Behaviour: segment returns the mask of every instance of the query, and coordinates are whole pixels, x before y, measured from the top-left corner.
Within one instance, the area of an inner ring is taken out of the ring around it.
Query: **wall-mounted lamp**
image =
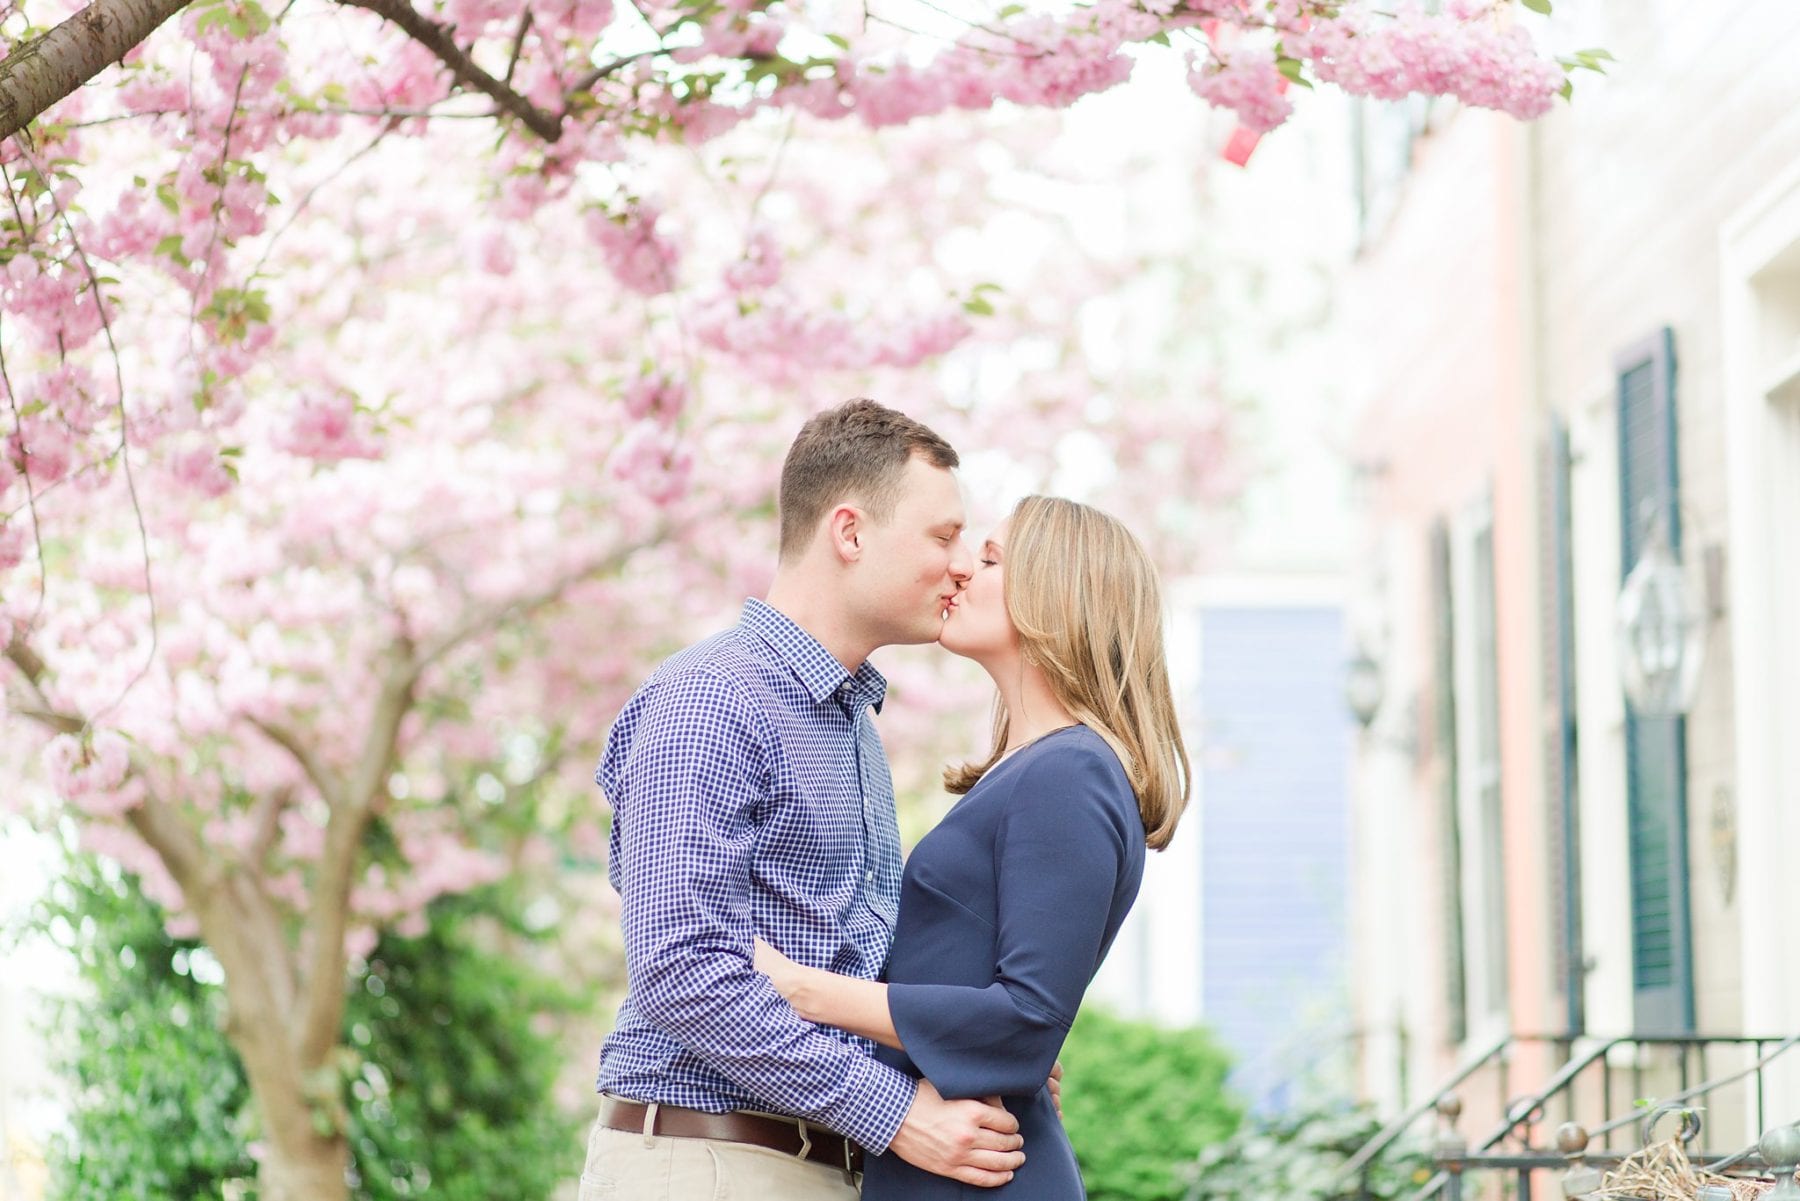
[[[1346,665],[1344,686],[1347,707],[1359,726],[1366,730],[1370,728],[1380,710],[1384,693],[1383,667],[1364,647],[1358,646]]]
[[[1648,717],[1680,716],[1688,712],[1694,703],[1705,652],[1706,623],[1711,609],[1693,578],[1683,567],[1670,546],[1666,514],[1659,510],[1646,514],[1648,528],[1641,553],[1622,585],[1616,611],[1621,684],[1636,713]]]

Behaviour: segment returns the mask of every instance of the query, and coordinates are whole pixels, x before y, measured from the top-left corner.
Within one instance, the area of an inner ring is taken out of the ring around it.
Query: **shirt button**
[[[871,870],[865,873],[865,882],[872,885],[875,880],[875,872]]]

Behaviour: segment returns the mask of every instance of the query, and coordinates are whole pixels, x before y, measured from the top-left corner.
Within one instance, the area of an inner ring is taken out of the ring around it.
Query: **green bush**
[[[1250,1116],[1233,1136],[1204,1150],[1188,1170],[1193,1182],[1185,1201],[1267,1201],[1305,1198],[1311,1201],[1391,1201],[1409,1196],[1432,1175],[1429,1157],[1418,1148],[1405,1145],[1390,1147],[1371,1169],[1364,1194],[1355,1179],[1345,1182],[1341,1171],[1348,1160],[1381,1130],[1381,1124],[1369,1108],[1339,1101],[1326,1101],[1276,1114]]]
[[[1230,1059],[1205,1029],[1178,1029],[1125,1020],[1097,1010],[1082,1010],[1060,1055],[1065,1068],[1064,1119],[1091,1201],[1180,1201],[1187,1189],[1187,1171],[1204,1148],[1230,1135],[1240,1123],[1241,1107],[1224,1087]]]
[[[550,1091],[563,1059],[552,1037],[533,1028],[534,1015],[574,1011],[578,999],[526,965],[485,945],[507,907],[498,892],[438,901],[427,932],[416,939],[385,935],[349,998],[345,1039],[359,1060],[346,1083],[357,1201],[396,1201],[422,1192],[451,1201],[542,1201],[567,1177],[576,1121],[554,1110]],[[53,1037],[60,1071],[71,1087],[70,1132],[52,1148],[52,1196],[64,1201],[188,1201],[203,1197],[250,1200],[257,1196],[251,1154],[257,1123],[240,1061],[223,1036],[224,1000],[217,965],[201,945],[167,935],[160,910],[123,874],[88,857],[75,857],[40,916],[41,926],[76,956],[85,995],[63,1002]]]
[[[84,995],[59,1001],[48,1035],[54,1063],[70,1090],[70,1131],[51,1146],[52,1196],[67,1201],[113,1201],[126,1196],[151,1201],[190,1201],[193,1197],[249,1197],[257,1166],[246,1150],[255,1133],[242,1066],[223,1035],[224,997],[214,983],[212,961],[191,942],[168,937],[159,911],[129,880],[86,857],[74,858],[39,916],[40,925],[75,958]]]

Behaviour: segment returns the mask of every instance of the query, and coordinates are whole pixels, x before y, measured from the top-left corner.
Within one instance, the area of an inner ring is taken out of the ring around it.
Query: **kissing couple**
[[[1064,499],[1029,496],[970,553],[955,449],[920,422],[868,400],[852,400],[806,421],[785,457],[779,489],[780,559],[766,600],[747,599],[738,624],[668,658],[631,699],[612,726],[595,776],[612,808],[609,875],[621,898],[628,990],[599,1059],[600,1110],[589,1137],[579,1201],[879,1201],[956,1199],[984,1189],[1009,1201],[1078,1201],[1085,1193],[1061,1122],[1058,1055],[1085,992],[1138,893],[1147,849],[1166,846],[1189,797],[1188,767],[1167,674],[1158,575],[1140,542],[1112,516]],[[869,659],[880,646],[934,642],[983,666],[998,689],[993,745],[984,758],[944,772],[959,801],[903,862],[890,771],[876,726],[887,683]]]

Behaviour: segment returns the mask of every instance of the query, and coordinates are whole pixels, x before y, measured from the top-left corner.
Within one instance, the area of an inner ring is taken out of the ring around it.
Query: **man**
[[[881,709],[886,683],[866,659],[880,645],[935,641],[945,609],[972,571],[953,449],[927,427],[871,401],[856,399],[808,420],[788,452],[780,483],[780,561],[767,601],[746,601],[739,625],[671,657],[638,692],[614,723],[596,777],[613,807],[610,876],[621,896],[628,971],[628,993],[600,1057],[601,1112],[590,1137],[580,1200],[687,1201],[728,1185],[731,1195],[797,1201],[854,1199],[861,1154],[889,1154],[972,1185],[1002,1185],[1023,1160],[1016,1118],[994,1105],[942,1099],[933,1088],[876,1062],[866,1041],[802,1021],[751,963],[759,934],[797,960],[873,979],[885,962],[898,903],[901,861],[891,776],[869,711]]]

